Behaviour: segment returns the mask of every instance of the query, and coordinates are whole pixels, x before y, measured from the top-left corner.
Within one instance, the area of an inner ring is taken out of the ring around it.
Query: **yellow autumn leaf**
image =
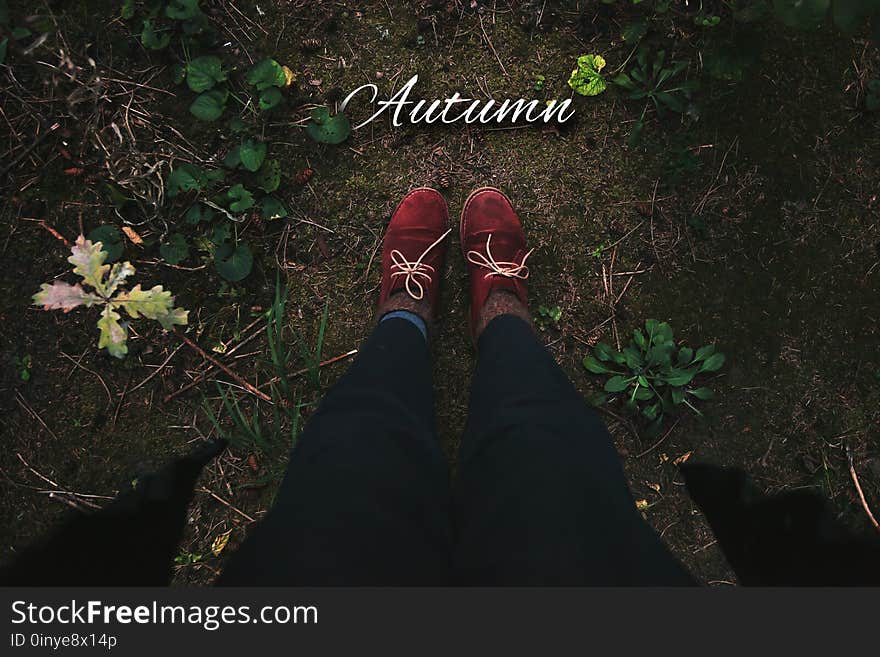
[[[636,501],[636,506],[637,510],[642,511],[648,510],[647,509],[649,505],[647,500],[645,499],[640,499]]]
[[[281,66],[284,73],[286,81],[285,83],[285,87],[289,87],[296,79],[296,75],[290,68],[286,66]]]
[[[226,532],[215,537],[212,543],[211,550],[215,557],[219,557],[222,552],[226,546],[229,540],[230,535],[232,531],[231,529]]]
[[[689,459],[693,452],[689,451],[684,454],[676,458],[673,462],[676,466],[680,465],[685,462]]]

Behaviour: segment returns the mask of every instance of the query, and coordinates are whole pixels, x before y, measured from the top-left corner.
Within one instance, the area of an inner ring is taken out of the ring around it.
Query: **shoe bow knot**
[[[467,260],[477,266],[491,270],[485,274],[484,278],[488,278],[494,276],[499,276],[507,278],[527,279],[529,275],[529,269],[525,262],[532,253],[534,249],[528,251],[519,263],[515,262],[496,261],[491,253],[490,244],[492,235],[490,234],[487,239],[486,246],[486,255],[476,250],[472,250],[467,253]]]
[[[391,271],[391,277],[405,276],[404,284],[406,291],[413,299],[420,300],[424,297],[424,287],[419,278],[430,280],[435,272],[434,267],[422,262],[429,252],[447,237],[452,230],[449,229],[433,243],[414,261],[408,261],[401,251],[396,249],[389,252],[392,263],[391,268],[398,271]]]

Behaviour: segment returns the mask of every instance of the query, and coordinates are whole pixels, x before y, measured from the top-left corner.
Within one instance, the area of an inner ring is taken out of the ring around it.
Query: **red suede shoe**
[[[472,336],[478,325],[480,313],[490,293],[497,291],[510,291],[527,307],[527,291],[525,281],[530,274],[526,262],[532,251],[526,249],[525,237],[519,220],[508,198],[499,190],[487,186],[472,192],[465,203],[461,216],[460,233],[462,252],[468,264],[471,300],[470,324]]]
[[[381,307],[394,292],[403,291],[415,300],[427,299],[435,316],[439,297],[440,276],[447,247],[444,242],[450,231],[447,204],[440,193],[430,188],[423,187],[414,189],[404,196],[393,213],[385,234],[382,253],[382,282],[379,303]]]

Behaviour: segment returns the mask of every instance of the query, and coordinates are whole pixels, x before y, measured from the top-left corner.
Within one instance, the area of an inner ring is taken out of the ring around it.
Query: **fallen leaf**
[[[131,242],[137,245],[142,245],[144,241],[138,233],[134,229],[129,226],[123,226],[122,230],[126,236],[130,239]]]
[[[221,553],[227,545],[232,530],[231,529],[226,532],[215,537],[212,543],[211,550],[215,557],[219,557]]]
[[[640,499],[635,502],[637,510],[642,511],[648,510],[647,509],[649,505],[647,500],[645,499]]]
[[[673,462],[676,466],[680,465],[684,463],[689,459],[693,452],[689,451],[684,454],[676,458]]]
[[[652,484],[650,483],[649,482],[648,487],[654,490],[659,493],[661,489],[660,483],[656,483]]]
[[[643,217],[649,219],[655,216],[656,209],[654,205],[650,203],[639,202],[635,204],[636,211]]]
[[[309,182],[309,180],[314,176],[314,170],[310,168],[307,168],[294,175],[294,182],[300,185],[303,185]]]
[[[289,87],[296,79],[296,75],[290,68],[286,66],[281,66],[284,73],[286,82],[284,86]]]

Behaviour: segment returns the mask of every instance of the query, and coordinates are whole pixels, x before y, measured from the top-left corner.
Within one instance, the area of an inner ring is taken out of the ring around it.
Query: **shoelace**
[[[435,271],[433,266],[421,262],[432,249],[440,243],[451,233],[452,229],[450,228],[424,251],[415,261],[407,261],[404,255],[397,249],[391,251],[390,256],[392,263],[391,267],[401,271],[393,271],[390,277],[405,276],[405,288],[407,292],[413,299],[420,300],[424,297],[424,288],[418,277],[427,278],[429,283]],[[411,286],[417,288],[417,295],[413,290]]]
[[[491,253],[490,244],[492,235],[490,234],[487,239],[486,246],[486,255],[473,249],[467,253],[467,258],[470,263],[491,270],[483,277],[501,276],[507,278],[516,278],[524,280],[528,278],[529,274],[529,270],[526,261],[535,249],[529,250],[523,257],[520,263],[514,262],[496,261]]]

